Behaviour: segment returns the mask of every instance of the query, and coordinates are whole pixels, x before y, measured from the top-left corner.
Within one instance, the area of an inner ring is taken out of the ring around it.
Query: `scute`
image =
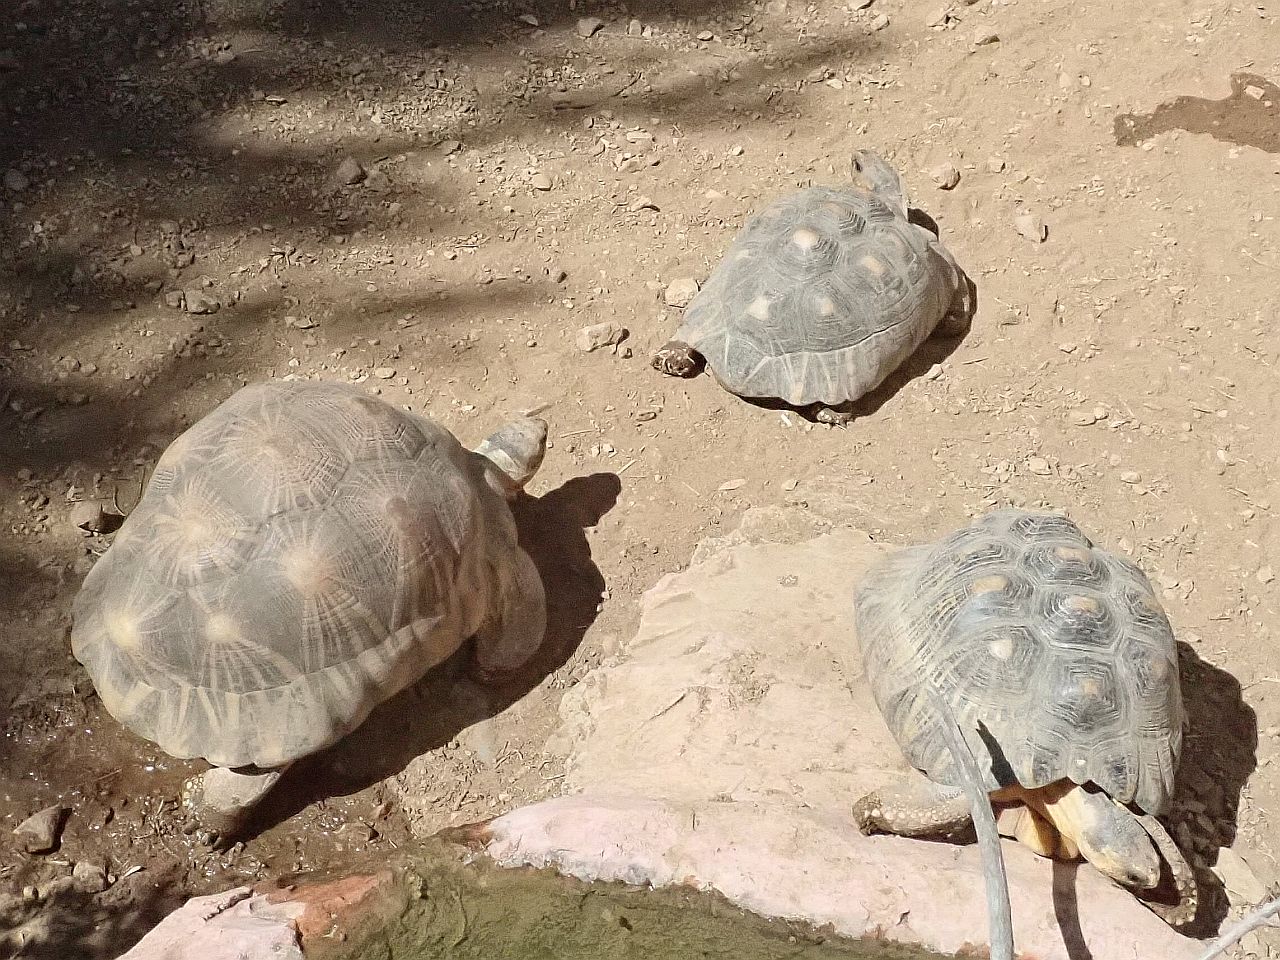
[[[73,606],[72,650],[88,669],[107,709],[120,721],[177,757],[203,757],[221,766],[276,765],[325,747],[352,730],[371,710],[455,650],[490,612],[489,579],[517,546],[504,498],[482,481],[478,459],[441,427],[342,384],[276,382],[243,388],[178,438],[162,456],[143,497],[87,578]]]
[[[853,188],[813,187],[780,199],[750,218],[688,309],[675,337],[702,353],[715,376],[729,391],[748,397],[777,397],[795,404],[821,403],[834,404],[856,399],[882,382],[932,331],[952,304],[959,278],[948,257],[939,253],[936,238],[897,214],[877,194]]]
[[[878,703],[909,761],[938,782],[958,785],[925,684],[934,683],[955,713],[980,758],[989,753],[974,731],[981,722],[999,749],[987,785],[991,790],[1014,782],[1033,789],[1063,778],[1096,784],[1119,801],[1156,815],[1167,808],[1181,744],[1182,707],[1175,638],[1145,576],[1135,565],[1098,548],[1066,517],[1018,510],[995,511],[933,544],[899,550],[870,573],[855,596],[856,625],[867,673]]]

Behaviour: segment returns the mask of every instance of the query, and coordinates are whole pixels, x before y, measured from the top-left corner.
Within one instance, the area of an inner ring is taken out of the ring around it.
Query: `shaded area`
[[[19,896],[0,896],[0,953],[7,957],[21,957],[25,960],[96,960],[117,955],[132,945],[169,912],[181,905],[185,898],[172,870],[159,869],[149,876],[136,875],[100,895],[75,887],[68,877],[39,889],[38,899],[26,902]]]
[[[1178,130],[1196,134],[1208,134],[1217,140],[1260,149],[1273,154],[1280,153],[1280,87],[1256,74],[1242,72],[1231,75],[1231,93],[1220,101],[1191,96],[1180,96],[1159,106],[1149,114],[1122,114],[1115,118],[1113,129],[1117,145],[1134,146],[1162,133]]]
[[[1258,731],[1256,713],[1243,699],[1241,684],[1234,676],[1202,659],[1187,642],[1178,643],[1183,698],[1187,721],[1172,810],[1165,818],[1172,836],[1195,871],[1200,897],[1196,921],[1188,930],[1198,936],[1212,935],[1226,917],[1230,906],[1222,883],[1209,868],[1216,862],[1219,849],[1233,846],[1237,835],[1241,793],[1257,765]]]

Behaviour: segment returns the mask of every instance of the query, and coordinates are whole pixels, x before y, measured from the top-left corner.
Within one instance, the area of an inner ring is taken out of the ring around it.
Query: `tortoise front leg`
[[[1146,906],[1172,926],[1179,927],[1193,923],[1198,909],[1198,890],[1194,872],[1180,850],[1159,821],[1152,815],[1134,815],[1139,823],[1147,833],[1169,868],[1177,896],[1177,903],[1169,905],[1150,900],[1142,900]]]
[[[963,789],[938,784],[919,773],[905,776],[900,780],[867,794],[853,806],[853,816],[863,834],[884,833],[907,837],[939,839],[955,839],[972,828],[971,807]]]

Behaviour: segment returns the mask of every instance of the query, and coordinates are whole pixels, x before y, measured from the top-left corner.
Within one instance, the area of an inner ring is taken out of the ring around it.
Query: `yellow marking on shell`
[[[1009,585],[1009,581],[1007,577],[1000,575],[990,575],[979,578],[972,582],[970,588],[971,592],[975,594],[999,592],[1005,590]]]
[[[1161,681],[1168,677],[1170,670],[1170,666],[1167,660],[1161,657],[1158,656],[1150,658],[1149,663],[1151,675],[1154,680]]]
[[[1149,594],[1143,594],[1137,598],[1136,604],[1146,611],[1157,616],[1163,613],[1162,607],[1153,595]]]
[[[872,254],[866,254],[859,259],[859,264],[869,272],[877,276],[883,276],[887,271],[887,265],[879,258]]]
[[[313,596],[321,592],[333,573],[331,565],[323,554],[311,547],[304,545],[288,552],[282,559],[282,568],[286,578],[303,596]]]
[[[195,512],[199,504],[191,504],[178,519],[178,532],[183,542],[193,547],[197,547],[208,542],[216,537],[217,524],[206,514]]]
[[[834,315],[836,311],[836,306],[831,297],[823,296],[817,300],[817,310],[820,317],[830,317]]]
[[[995,658],[1002,661],[1006,661],[1012,656],[1015,644],[1013,638],[1006,636],[990,641],[988,645],[991,655]]]
[[[753,255],[753,251],[749,249],[740,249],[735,255],[735,259],[742,260],[750,257]]]
[[[794,231],[792,235],[792,242],[796,244],[802,251],[808,252],[815,248],[820,242],[820,235],[813,229],[806,227],[801,227]]]
[[[1097,678],[1090,677],[1083,679],[1079,685],[1079,694],[1083,697],[1093,698],[1101,695],[1101,685]]]
[[[1068,609],[1080,613],[1095,614],[1099,613],[1101,609],[1101,605],[1096,598],[1086,596],[1077,595],[1066,598],[1065,605]]]
[[[244,637],[237,623],[230,617],[221,613],[216,613],[210,616],[205,628],[206,637],[213,643],[221,643],[238,644],[244,641]]]
[[[1058,546],[1054,552],[1059,558],[1064,560],[1084,563],[1089,561],[1090,553],[1086,548],[1077,547]]]
[[[758,296],[747,308],[747,314],[756,320],[763,321],[767,320],[769,316],[770,302],[763,296]]]
[[[142,634],[136,617],[126,611],[116,610],[107,610],[104,615],[104,628],[109,638],[114,645],[122,649],[135,649],[141,644]]]

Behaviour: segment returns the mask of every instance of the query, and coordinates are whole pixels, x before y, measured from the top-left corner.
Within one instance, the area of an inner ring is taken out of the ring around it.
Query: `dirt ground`
[[[1280,824],[1267,821],[1280,793],[1277,438],[1280,278],[1280,4],[1037,0],[663,3],[258,0],[17,0],[0,25],[0,440],[0,834],[53,803],[69,810],[58,850],[36,857],[0,842],[0,934],[10,955],[111,956],[188,893],[316,866],[557,792],[558,758],[543,751],[561,694],[635,626],[638,594],[750,507],[837,493],[863,526],[894,542],[922,541],[998,504],[1063,509],[1105,544],[1134,556],[1163,591],[1198,698],[1175,820],[1179,839],[1222,874],[1235,908],[1280,888]],[[244,382],[283,376],[357,382],[476,441],[508,415],[544,406],[554,443],[518,519],[548,585],[552,629],[528,682],[483,691],[443,670],[388,704],[350,740],[301,768],[258,837],[224,856],[184,834],[177,787],[197,766],[168,759],[106,717],[69,650],[69,605],[84,574],[111,539],[73,526],[77,501],[131,506],[161,449]],[[647,358],[679,322],[663,295],[673,280],[704,279],[747,215],[791,188],[845,180],[855,147],[884,152],[979,288],[973,332],[958,345],[929,344],[840,431],[732,398],[706,376],[684,382],[657,375]],[[578,329],[612,319],[630,331],[618,350],[579,351]],[[68,886],[76,862],[101,864],[113,882],[102,894]],[[1248,939],[1241,955],[1280,956],[1270,933]],[[936,184],[947,162],[961,174],[952,190]]]

